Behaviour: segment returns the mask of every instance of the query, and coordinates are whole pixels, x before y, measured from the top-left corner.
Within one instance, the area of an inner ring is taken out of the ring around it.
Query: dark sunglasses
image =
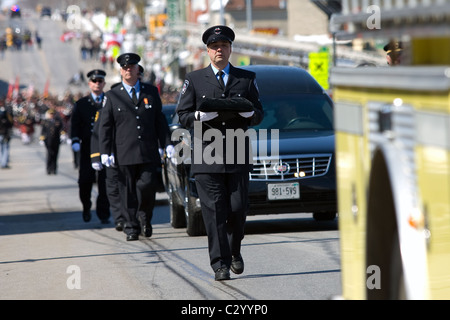
[[[105,81],[102,79],[93,79],[89,81],[92,81],[90,82],[98,83],[102,83]]]

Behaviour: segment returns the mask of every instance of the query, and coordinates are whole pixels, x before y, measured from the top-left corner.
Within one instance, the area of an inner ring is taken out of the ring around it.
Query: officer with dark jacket
[[[11,137],[12,132],[11,132],[13,125],[13,116],[11,108],[5,104],[5,99],[0,99],[0,165],[3,170],[9,168],[9,150],[10,146],[9,145]]]
[[[44,144],[47,150],[46,167],[48,175],[53,174],[57,174],[57,162],[60,145],[61,136],[61,132],[63,128],[63,121],[54,108],[50,108],[45,114],[45,118],[42,123],[42,129],[40,139]]]
[[[121,205],[120,192],[124,192],[123,186],[120,185],[119,175],[119,171],[117,167],[104,167],[101,162],[99,147],[99,126],[102,109],[99,109],[95,118],[95,122],[91,139],[91,164],[93,169],[97,171],[106,170],[106,189],[109,202],[110,211],[113,217],[115,224],[115,229],[118,231],[123,231],[125,221],[122,212],[126,209]]]
[[[119,56],[117,60],[121,67],[122,83],[108,91],[105,97],[106,101],[100,117],[99,135],[101,159],[103,165],[110,166],[118,166],[122,182],[126,187],[126,192],[120,194],[123,198],[122,202],[126,207],[124,229],[127,241],[139,240],[139,234],[149,238],[152,234],[151,220],[155,201],[155,196],[157,184],[157,169],[161,164],[160,156],[158,151],[159,145],[165,148],[170,142],[168,125],[162,110],[162,104],[157,88],[139,81],[139,65],[140,57],[133,53],[126,53]]]
[[[102,107],[104,96],[103,89],[105,85],[105,77],[106,73],[102,70],[96,69],[87,73],[88,83],[91,93],[76,102],[73,111],[71,119],[71,129],[72,149],[76,152],[80,151],[79,178],[78,182],[79,186],[79,196],[83,206],[83,220],[88,223],[91,219],[91,196],[93,183],[97,182],[98,190],[98,195],[96,203],[96,209],[97,215],[102,223],[109,223],[110,212],[105,183],[106,174],[104,169],[97,171],[92,168],[90,156],[91,156],[90,143],[96,114]]]
[[[235,36],[233,31],[225,26],[214,26],[204,32],[202,39],[206,45],[211,64],[205,68],[191,72],[187,75],[181,92],[177,110],[181,123],[184,127],[194,129],[191,171],[195,178],[196,187],[201,202],[202,214],[207,233],[211,268],[215,271],[215,280],[226,280],[230,278],[229,268],[238,275],[244,271],[244,262],[240,253],[241,242],[244,236],[244,225],[248,208],[248,194],[249,172],[253,166],[249,157],[251,145],[247,139],[244,143],[236,143],[235,139],[227,139],[227,131],[239,132],[236,134],[244,134],[250,125],[256,125],[262,121],[263,113],[254,73],[232,66],[229,61]],[[199,125],[202,130],[195,130]],[[208,138],[203,138],[209,131]],[[200,131],[202,136],[197,136]],[[222,143],[217,142],[222,139]]]

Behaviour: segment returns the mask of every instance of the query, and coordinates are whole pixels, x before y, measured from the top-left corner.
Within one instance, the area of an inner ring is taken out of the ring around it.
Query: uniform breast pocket
[[[238,90],[231,90],[229,96],[231,98],[246,98],[247,96],[245,92],[241,90],[237,91]]]
[[[123,119],[130,116],[131,114],[131,112],[125,107],[121,107],[119,106],[114,108],[114,116],[118,118],[116,119]]]

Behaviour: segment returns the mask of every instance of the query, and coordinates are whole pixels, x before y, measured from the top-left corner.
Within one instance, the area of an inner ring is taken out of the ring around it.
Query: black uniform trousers
[[[198,194],[201,201],[202,214],[208,237],[210,264],[214,271],[221,267],[230,267],[232,258],[232,255],[239,255],[240,251],[241,243],[244,237],[244,227],[246,219],[246,214],[248,210],[248,191],[249,179],[248,174],[236,173],[198,173],[194,175]]]
[[[59,143],[49,144],[49,142],[46,146],[47,153],[46,164],[47,173],[50,174],[56,174],[57,172],[57,164],[59,149],[60,146]]]
[[[154,208],[157,184],[157,169],[155,165],[151,163],[142,163],[144,164],[126,165],[119,165],[121,184],[125,191],[120,193],[122,204],[125,204],[126,209],[123,213],[125,220],[124,231],[127,235],[134,234],[139,234],[141,230],[141,225],[145,225],[150,226]]]
[[[119,175],[120,173],[118,167],[106,167],[106,189],[109,202],[109,208],[112,215],[115,223],[122,222],[126,221],[122,213],[126,209],[122,205],[120,196],[121,190],[125,190],[120,186]]]
[[[94,183],[97,183],[98,191],[98,195],[96,201],[96,211],[97,215],[100,220],[108,220],[110,216],[109,205],[106,188],[106,171],[104,170],[97,171],[92,168],[90,157],[90,148],[89,144],[85,145],[81,144],[80,157],[79,178],[78,182],[79,186],[79,196],[83,206],[83,211],[89,211],[92,205],[91,198],[92,189]]]

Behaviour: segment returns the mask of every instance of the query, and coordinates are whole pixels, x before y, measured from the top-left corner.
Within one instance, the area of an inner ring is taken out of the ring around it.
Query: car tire
[[[334,212],[314,212],[313,215],[314,220],[319,221],[330,221],[335,219],[336,217],[336,213]]]
[[[184,228],[186,227],[186,223],[185,212],[183,205],[179,203],[179,202],[176,195],[174,194],[171,186],[169,186],[169,198],[170,218],[171,226],[174,228]]]
[[[196,206],[196,202],[197,198],[192,196],[190,192],[189,182],[187,178],[185,181],[185,200],[184,207],[186,218],[186,231],[189,236],[201,236],[206,235],[206,230],[203,219],[201,209]]]

